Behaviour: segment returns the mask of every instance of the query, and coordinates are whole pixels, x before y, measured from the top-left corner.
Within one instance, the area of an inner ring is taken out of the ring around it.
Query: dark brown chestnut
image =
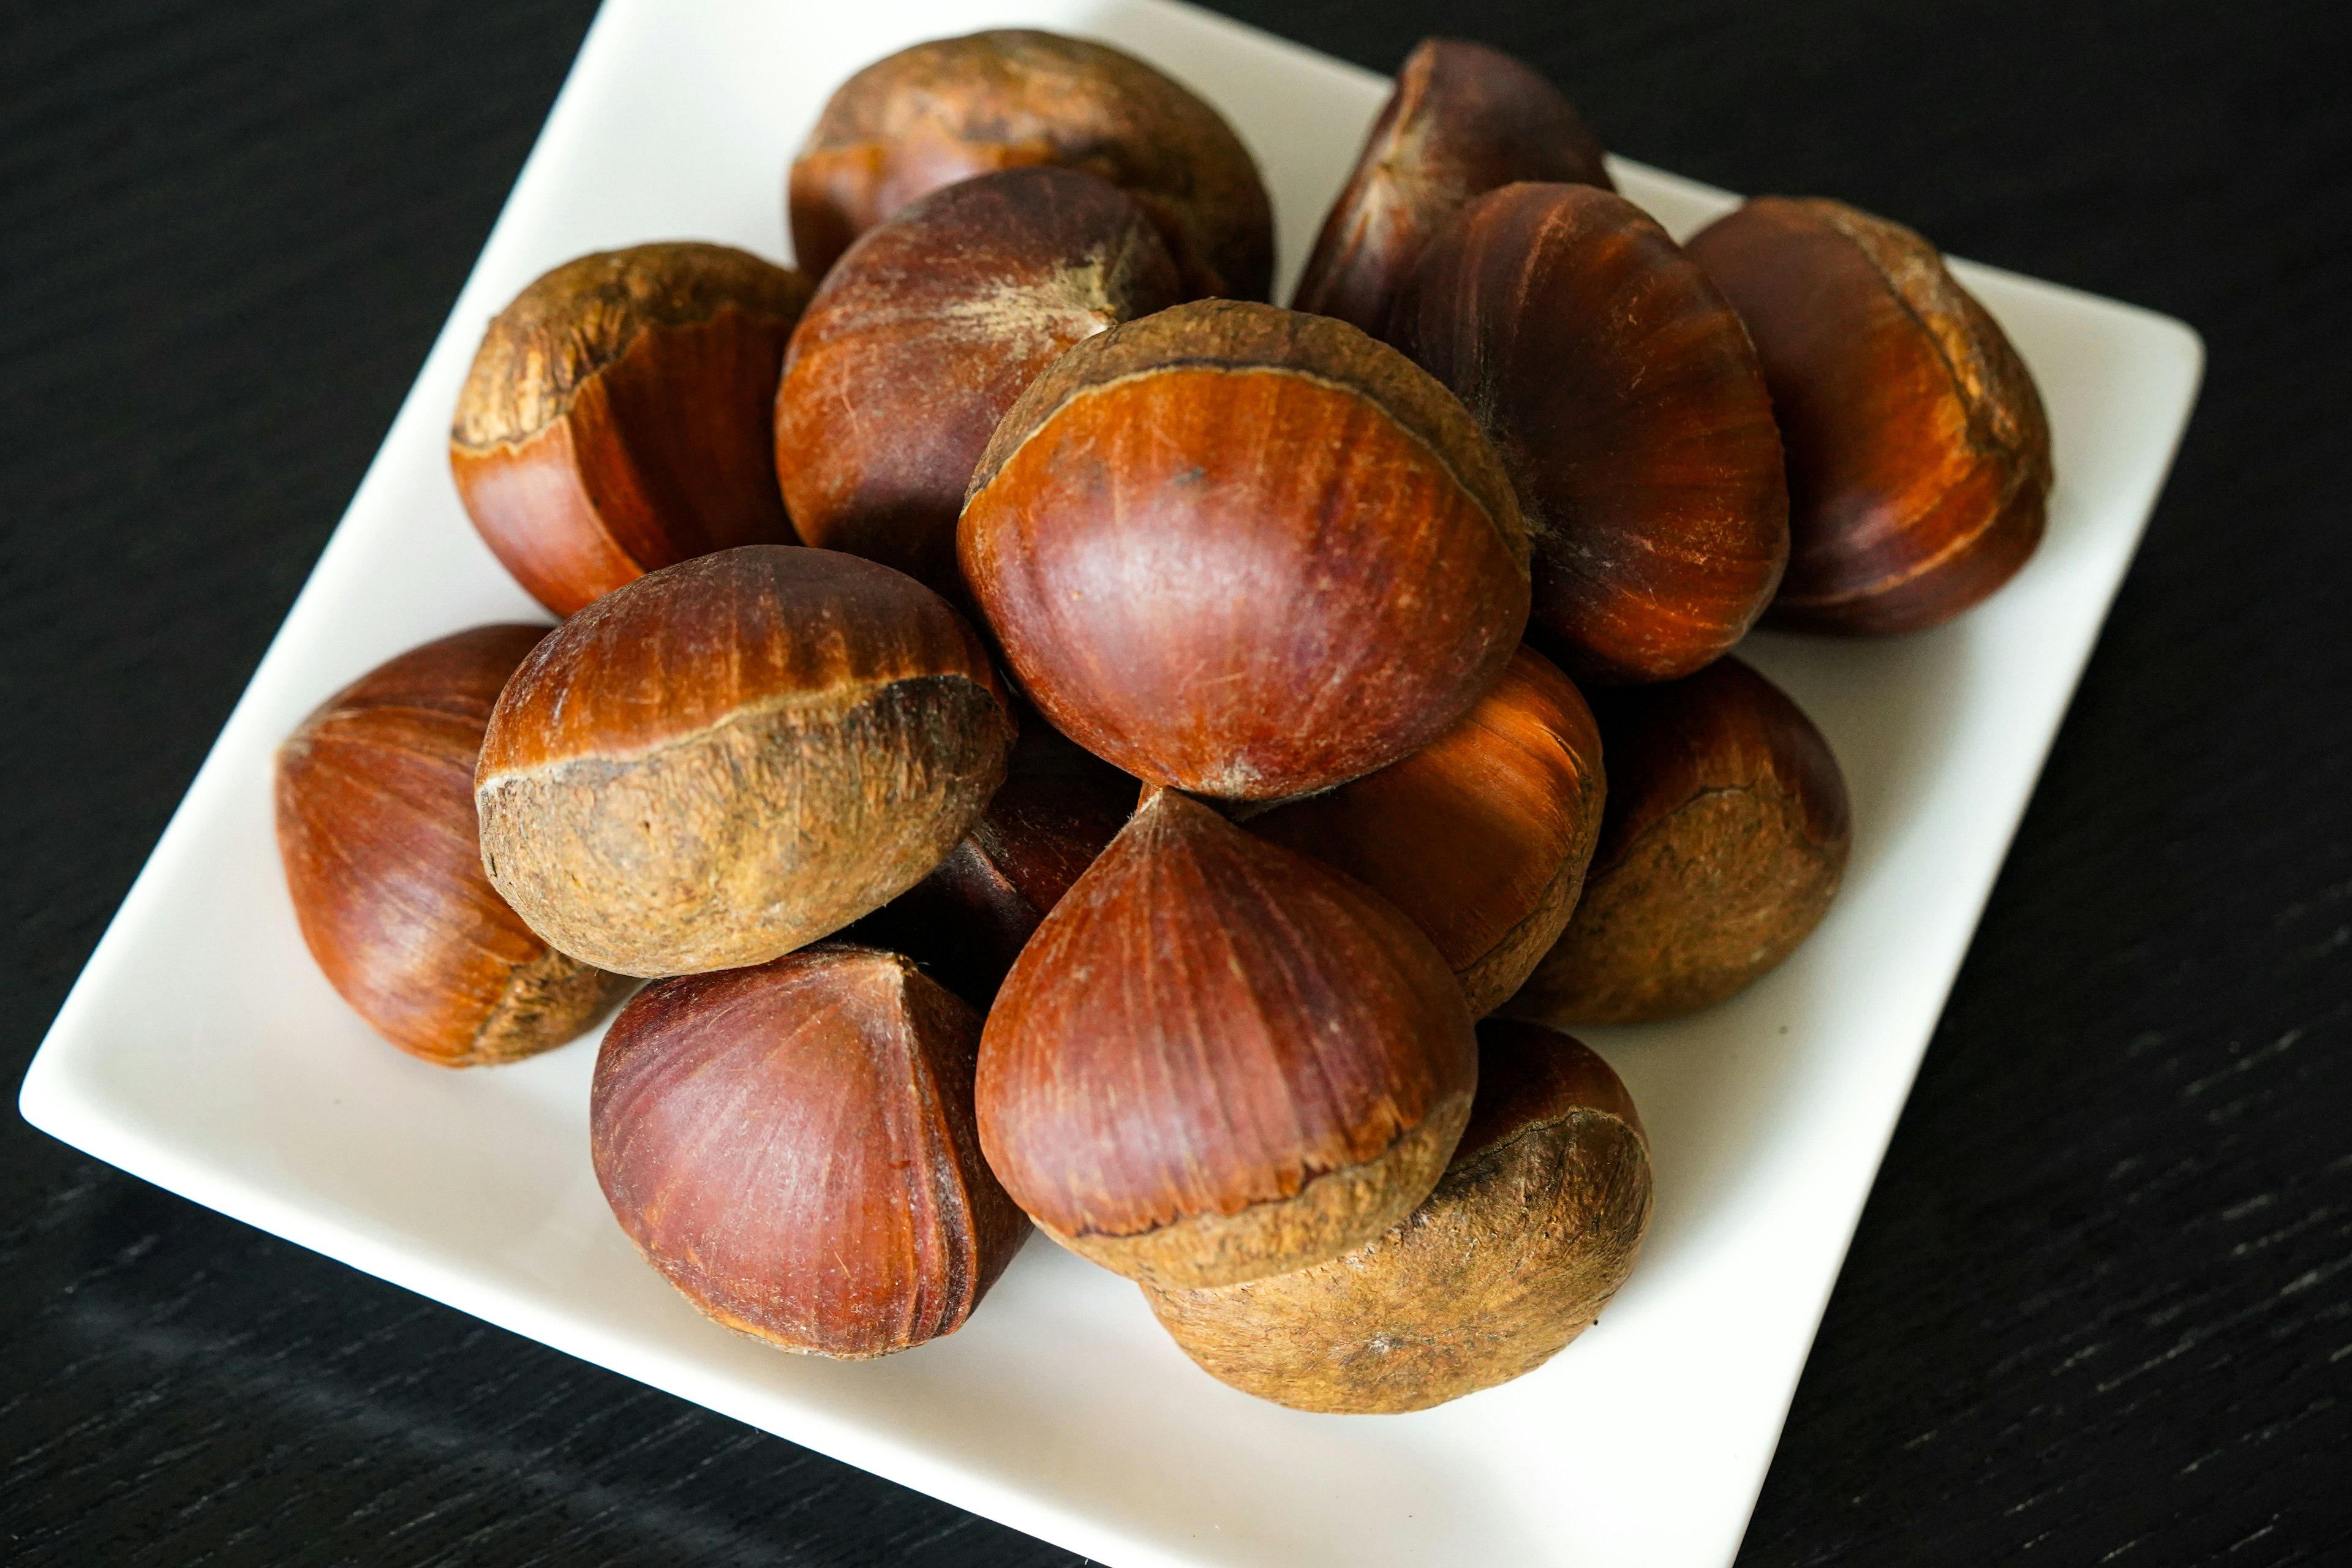
[[[977,1087],[980,1135],[991,1165],[1019,1205],[1060,1243],[1117,1272],[1180,1288],[1224,1284],[1321,1262],[1378,1235],[1412,1210],[1440,1176],[1468,1114],[1477,1065],[1473,1030],[1457,984],[1426,937],[1377,894],[1310,858],[1255,837],[1181,794],[1157,790],[1041,925],[1007,979],[983,1029]]]
[[[1594,694],[1611,781],[1600,842],[1567,931],[1504,1012],[1557,1026],[1643,1022],[1679,1016],[1726,999],[1785,960],[1822,920],[1843,875],[1852,835],[1844,779],[1823,735],[1787,695],[1738,658],[1727,658],[1682,682]]]
[[[829,942],[755,968],[672,980],[646,988],[614,1019],[599,1056],[591,1095],[591,1152],[598,1179],[617,1219],[646,1258],[703,1312],[730,1327],[793,1351],[855,1360],[889,1354],[956,1331],[1017,1251],[1029,1226],[989,1172],[978,1150],[971,1100],[979,1016],[898,954]]]
[[[798,264],[821,276],[860,234],[935,188],[990,171],[1041,163],[1060,164],[1098,175],[1132,195],[1159,226],[1193,298],[1212,294],[1263,300],[1272,285],[1272,211],[1256,163],[1231,126],[1200,97],[1146,63],[1105,44],[1036,30],[997,29],[919,44],[864,68],[835,90],[791,169],[787,206]]]
[[[1541,74],[1509,55],[1477,43],[1429,37],[1408,55],[1391,97],[1372,127],[1349,178],[1328,213],[1294,296],[1293,308],[1343,319],[1376,335],[1384,333],[1395,296],[1403,288],[1427,242],[1465,203],[1487,191],[1518,182],[1580,183],[1613,190],[1599,141],[1572,105]]]
[[[921,962],[956,994],[984,1010],[1037,926],[1118,832],[1137,805],[1139,782],[1077,746],[1024,707],[1003,784],[955,847],[922,881],[849,930],[846,936],[903,952]]]
[[[499,896],[482,870],[472,789],[476,761],[492,707],[507,678],[546,632],[545,626],[499,625],[460,632],[398,656],[339,692],[306,719],[278,752],[276,779],[277,835],[295,913],[306,943],[334,988],[381,1035],[413,1056],[457,1068],[514,1060],[559,1046],[589,1027],[625,991],[627,982],[553,951]]]
[[[1337,1259],[1297,1271],[1215,1289],[1165,1289],[1145,1281],[1142,1290],[1164,1328],[1202,1368],[1242,1391],[1296,1408],[1328,1413],[1396,1413],[1426,1408],[1532,1372],[1592,1324],[1632,1271],[1652,1208],[1653,1182],[1645,1133],[1623,1085],[1605,1062],[1573,1038],[1528,1024],[1493,1020],[1480,1026],[1479,1086],[1471,1119],[1444,1178],[1405,1221]]]
[[[1124,321],[1164,309],[1185,297],[1163,243],[1135,201],[1092,175],[1045,165],[981,176],[937,190],[861,236],[827,275],[791,339],[775,406],[775,461],[785,500],[803,542],[880,560],[960,603],[966,598],[956,560],[956,524],[973,468],[999,420],[1034,377],[1075,342]]]
[[[557,615],[568,615],[645,573],[730,546],[794,540],[774,480],[769,420],[786,342],[812,289],[805,277],[728,246],[666,242],[583,257],[541,276],[491,322],[460,397],[451,432],[450,462],[463,502],[487,544],[524,587]]]
[[[1369,885],[1417,922],[1455,972],[1473,1017],[1486,1016],[1517,991],[1567,925],[1599,834],[1604,798],[1601,742],[1590,710],[1573,684],[1542,656],[1522,647],[1494,687],[1454,726],[1423,750],[1374,773],[1246,818],[1249,831],[1311,855]]]
[[[1461,396],[1487,429],[1517,484],[1535,547],[1530,637],[1580,682],[1622,683],[1673,679],[1693,672],[1734,645],[1769,604],[1788,554],[1787,493],[1778,433],[1758,357],[1731,306],[1655,223],[1623,197],[1583,184],[1516,184],[1483,195],[1464,208],[1425,251],[1391,327],[1395,342]]]
[[[2021,568],[2042,537],[2053,474],[2048,421],[2032,375],[1997,323],[1952,276],[1937,249],[1910,229],[1832,200],[1767,197],[1752,200],[1693,237],[1688,251],[1740,312],[1759,355],[1787,451],[1792,552],[1769,620],[1795,628],[1852,634],[1899,633],[1939,624],[1990,595]]]
[[[917,883],[955,846],[1002,781],[1013,725],[1003,691],[975,634],[940,596],[889,567],[831,551],[746,545],[651,574],[589,606],[552,632],[515,671],[489,721],[476,782],[484,861],[493,884],[558,949],[626,974],[673,974],[759,963],[832,932]]]
[[[1342,783],[1412,752],[1451,726],[1498,676],[1519,641],[1528,595],[1525,533],[1506,473],[1474,422],[1452,395],[1395,351],[1336,320],[1229,300],[1183,304],[1083,341],[1033,383],[998,427],[976,471],[958,536],[963,574],[1024,691],[1066,734],[1141,780],[1239,800],[1279,798]]]

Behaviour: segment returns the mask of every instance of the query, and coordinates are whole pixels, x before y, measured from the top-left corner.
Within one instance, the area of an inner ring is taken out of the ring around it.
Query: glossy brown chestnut
[[[1118,832],[1138,802],[1138,782],[1063,737],[1033,710],[1024,708],[1003,784],[956,847],[923,880],[849,930],[849,937],[897,951],[920,961],[956,994],[984,1010],[1037,926]]]
[[[1013,729],[1005,697],[975,634],[938,595],[892,569],[835,551],[749,545],[652,573],[580,612],[549,636],[516,670],[490,719],[476,781],[484,861],[492,881],[530,924],[562,951],[628,974],[674,974],[760,963],[837,930],[920,880],[967,830],[1001,781]]]
[[[794,540],[774,479],[768,423],[786,342],[812,290],[805,277],[727,246],[668,242],[582,257],[541,277],[491,322],[460,396],[451,433],[450,461],[461,497],[483,540],[528,592],[558,615],[568,615],[646,572],[730,546]]]
[[[502,685],[547,628],[531,626],[487,626],[443,638],[394,658],[328,700],[280,746],[276,763],[277,835],[295,911],[304,940],[334,988],[383,1037],[418,1058],[452,1068],[516,1060],[563,1043],[586,1029],[625,991],[627,982],[555,952],[512,910],[483,875],[471,784],[485,727]]]
[[[1454,726],[1423,750],[1370,775],[1247,818],[1248,830],[1344,870],[1387,898],[1428,933],[1458,978],[1473,1017],[1484,1016],[1515,993],[1567,926],[1600,830],[1604,795],[1601,742],[1591,711],[1574,685],[1542,656],[1522,647],[1496,685]]]
[[[599,1056],[591,1097],[592,1156],[598,1179],[617,1218],[646,1258],[702,1311],[728,1326],[796,1352],[861,1360],[908,1349],[960,1328],[1018,1249],[1029,1228],[979,1154],[971,1103],[979,1016],[896,953],[829,942],[752,969],[671,980],[647,988],[614,1021]]]
[[[1208,300],[1160,312],[1083,341],[1034,382],[999,426],[975,473],[958,535],[963,574],[1024,691],[1066,734],[1140,779],[1215,796],[1270,800],[1329,786],[1410,754],[1452,725],[1500,674],[1521,637],[1528,595],[1525,531],[1504,469],[1458,401],[1395,351],[1336,320],[1234,301]]]
[[[1380,1234],[1424,1197],[1444,1169],[1468,1114],[1476,1070],[1475,1037],[1457,984],[1427,938],[1378,895],[1309,858],[1254,837],[1187,796],[1158,790],[1045,920],[1013,967],[982,1031],[977,1092],[982,1147],[1015,1202],[1061,1244],[1119,1273],[1181,1288],[1225,1284],[1318,1263]]]
[[[1460,395],[1488,430],[1517,485],[1534,542],[1533,639],[1580,681],[1620,683],[1675,679],[1702,667],[1735,644],[1769,604],[1788,554],[1787,494],[1779,438],[1758,358],[1731,307],[1654,222],[1621,196],[1581,184],[1519,184],[1491,192],[1464,208],[1425,251],[1391,327],[1394,341]]]
[[[1159,235],[1132,199],[1090,174],[1045,165],[1005,171],[941,188],[865,233],[826,276],[790,342],[775,406],[775,462],[786,502],[803,542],[866,556],[903,570],[957,603],[966,599],[956,561],[956,525],[971,472],[998,422],[1024,387],[1071,344],[1118,323],[1174,305],[1185,296]]]
[[[2012,576],[2040,542],[2053,474],[2048,423],[2032,375],[1997,323],[1950,274],[1937,250],[1912,230],[1832,200],[1756,198],[1693,237],[1688,252],[1737,307],[1759,353],[1787,451],[1792,555],[1769,617],[1777,625],[1838,633],[1886,634],[1935,626],[1983,599]]]
[[[998,29],[919,44],[863,68],[835,90],[791,169],[788,206],[795,255],[801,266],[821,276],[860,234],[935,188],[994,170],[1048,163],[1082,170],[1130,192],[1160,228],[1193,298],[1213,294],[1263,300],[1272,285],[1272,211],[1256,163],[1229,124],[1198,96],[1144,62],[1104,44],[1036,30]]]
[[[1305,1410],[1336,1413],[1395,1413],[1426,1408],[1532,1372],[1589,1327],[1631,1273],[1650,1215],[1653,1185],[1646,1138],[1626,1089],[1607,1064],[1573,1038],[1528,1024],[1493,1020],[1480,1026],[1479,1087],[1470,1123],[1443,1179],[1405,1221],[1336,1260],[1297,1271],[1217,1289],[1172,1290],[1142,1285],[1152,1310],[1186,1353],[1218,1379],[1257,1396]]]
[[[1822,920],[1843,877],[1850,846],[1851,820],[1844,779],[1824,737],[1791,700],[1738,658],[1727,658],[1683,681],[1594,696],[1611,779],[1601,839],[1568,930],[1504,1012],[1557,1026],[1642,1022],[1682,1015],[1727,998],[1785,960]]]
[[[1599,141],[1572,105],[1540,74],[1509,55],[1476,43],[1430,37],[1414,47],[1400,70],[1394,90],[1371,129],[1348,183],[1329,211],[1293,298],[1294,308],[1345,320],[1378,336],[1384,332],[1393,303],[1429,240],[1463,205],[1485,192],[1517,182],[1580,183],[1613,190]]]

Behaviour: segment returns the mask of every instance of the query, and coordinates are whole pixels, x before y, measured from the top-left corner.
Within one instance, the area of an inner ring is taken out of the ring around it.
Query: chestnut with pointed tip
[[[1114,1271],[1177,1287],[1220,1285],[1308,1266],[1371,1238],[1411,1211],[1437,1180],[1467,1118],[1476,1069],[1475,1037],[1458,985],[1428,939],[1377,894],[1308,858],[1252,837],[1184,795],[1158,790],[1044,921],[1010,973],[983,1029],[976,1092],[982,1149],[1013,1198],[1055,1240]]]
[[[804,276],[727,246],[664,242],[583,257],[539,278],[490,323],[460,397],[451,432],[450,462],[463,502],[487,544],[520,584],[552,612],[567,616],[645,573],[730,546],[794,540],[774,479],[768,424],[786,342],[812,290]]]
[[[1467,205],[1426,249],[1392,323],[1392,339],[1459,395],[1483,423],[1515,480],[1535,547],[1530,637],[1580,682],[1623,683],[1675,679],[1697,669],[1736,644],[1769,603],[1789,552],[1788,499],[1778,430],[1760,367],[1738,314],[1656,223],[1622,196],[1582,184],[1514,184]]]
[[[626,989],[626,982],[554,951],[503,900],[482,870],[472,789],[476,761],[492,707],[509,675],[547,632],[543,626],[485,626],[434,641],[388,661],[328,700],[281,744],[276,760],[276,832],[295,913],[306,943],[334,988],[376,1032],[408,1053],[442,1066],[461,1067],[517,1060],[564,1043],[588,1028]]]
[[[1327,216],[1294,294],[1293,308],[1343,319],[1375,335],[1384,334],[1395,297],[1409,279],[1426,243],[1464,204],[1486,191],[1517,182],[1580,183],[1613,190],[1599,141],[1576,110],[1541,74],[1507,54],[1475,42],[1431,37],[1415,46],[1398,73],[1395,89],[1370,132],[1351,174]]]
[[[1001,783],[1013,731],[1007,700],[976,636],[942,599],[902,574],[851,555],[799,547],[745,546],[655,572],[589,606],[552,632],[517,669],[490,717],[476,782],[484,861],[492,881],[525,919],[561,950],[622,973],[652,976],[758,964],[835,931],[919,881],[956,843]]]
[[[1726,999],[1784,961],[1822,920],[1843,878],[1851,843],[1851,816],[1844,779],[1823,735],[1790,698],[1739,659],[1729,658],[1681,682],[1596,694],[1595,706],[1610,771],[1609,796],[1598,847],[1567,931],[1504,1012],[1556,1026],[1643,1022],[1679,1016]]]
[[[892,1354],[957,1330],[1015,1254],[1029,1227],[980,1157],[971,1102],[978,1016],[896,953],[829,942],[751,969],[670,980],[647,988],[614,1022],[598,1058],[590,1102],[592,1163],[614,1215],[643,1255],[703,1312],[727,1326],[793,1351],[853,1360]]]
[[[864,68],[835,91],[790,170],[787,208],[798,264],[822,276],[858,235],[934,189],[994,170],[1049,163],[1092,173],[1132,194],[1160,228],[1193,298],[1213,294],[1263,300],[1272,285],[1272,211],[1256,163],[1229,123],[1202,99],[1152,67],[1106,44],[1033,29],[997,29],[919,44]]]
[[[2049,425],[2032,375],[1998,324],[1952,276],[1936,248],[1910,229],[1832,200],[1755,198],[1693,237],[1688,251],[1738,310],[1759,352],[1786,448],[1791,504],[1790,567],[1768,616],[1773,625],[1846,634],[1889,634],[1936,626],[1987,597],[2018,571],[2041,541],[2053,477]]]
[[[1090,174],[1043,165],[982,175],[938,190],[864,234],[827,275],[792,336],[775,403],[774,454],[784,499],[803,542],[866,556],[906,572],[956,603],[966,598],[956,560],[956,523],[973,468],[998,422],[1027,384],[1073,343],[1121,321],[1164,309],[1184,297],[1163,243],[1135,201]]]
[[[1326,1413],[1396,1413],[1427,1408],[1522,1375],[1545,1363],[1591,1325],[1631,1273],[1651,1214],[1653,1184],[1645,1132],[1622,1083],[1604,1061],[1573,1038],[1528,1024],[1493,1019],[1480,1026],[1479,1087],[1471,1119],[1444,1177],[1412,1215],[1383,1235],[1328,1263],[1218,1289],[1165,1289],[1146,1281],[1141,1289],[1159,1320],[1194,1363],[1233,1387],[1288,1406]]]
[[[1246,818],[1248,831],[1317,858],[1368,884],[1415,921],[1454,970],[1473,1017],[1484,1016],[1514,994],[1566,928],[1600,830],[1605,790],[1601,742],[1590,709],[1572,683],[1544,658],[1523,646],[1498,681],[1454,726],[1425,748],[1369,776]]]
[[[1410,754],[1451,726],[1502,672],[1525,626],[1528,589],[1525,533],[1505,470],[1459,401],[1395,351],[1339,321],[1235,301],[1206,300],[1178,307],[1084,340],[1034,382],[1000,425],[976,470],[958,533],[962,573],[1024,690],[1061,731],[1139,779],[1237,800],[1274,799],[1334,785]]]

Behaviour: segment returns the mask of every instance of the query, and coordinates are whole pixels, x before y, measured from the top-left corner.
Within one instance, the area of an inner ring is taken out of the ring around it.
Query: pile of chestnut
[[[1917,235],[1832,201],[1757,199],[1681,246],[1612,187],[1596,138],[1549,82],[1492,49],[1433,39],[1412,52],[1286,310],[1271,306],[1272,214],[1252,155],[1213,108],[1150,67],[1099,43],[1003,30],[920,45],[867,67],[835,93],[789,174],[795,270],[716,244],[657,243],[578,258],[540,278],[491,322],[455,416],[450,460],[467,510],[496,555],[561,624],[478,627],[405,653],[332,698],[284,744],[277,780],[280,846],[304,937],[339,992],[396,1046],[446,1066],[509,1061],[572,1039],[646,978],[604,1036],[591,1101],[593,1165],[616,1216],[646,1258],[711,1318],[798,1352],[876,1357],[956,1330],[1035,1226],[1140,1288],[1184,1351],[1235,1387],[1316,1411],[1405,1411],[1459,1396],[1537,1366],[1591,1322],[1631,1269],[1652,1205],[1646,1136],[1621,1081],[1563,1026],[1663,1018],[1720,1002],[1784,959],[1824,914],[1851,837],[1839,765],[1805,714],[1729,651],[1759,619],[1831,634],[1891,634],[1939,623],[1995,590],[2036,545],[2052,472],[2039,396],[2003,334]]]

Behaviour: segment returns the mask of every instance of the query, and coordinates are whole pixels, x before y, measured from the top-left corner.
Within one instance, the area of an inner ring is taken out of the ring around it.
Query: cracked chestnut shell
[[[983,1030],[976,1089],[982,1149],[1016,1203],[1056,1241],[1114,1271],[1177,1287],[1216,1286],[1312,1265],[1371,1238],[1410,1212],[1437,1180],[1468,1116],[1476,1068],[1475,1036],[1456,983],[1426,936],[1377,894],[1310,858],[1252,837],[1184,795],[1157,791],[1045,921],[1008,976]]]
[[[1726,999],[1785,960],[1822,920],[1842,879],[1851,843],[1851,816],[1844,779],[1823,735],[1790,698],[1738,658],[1727,658],[1681,682],[1595,695],[1611,781],[1600,842],[1569,928],[1504,1012],[1557,1026],[1643,1022],[1679,1016]]]
[[[783,496],[803,542],[883,561],[959,603],[966,597],[956,559],[956,523],[973,468],[1001,417],[1034,378],[1072,344],[1121,321],[1169,307],[1184,297],[1163,243],[1135,201],[1098,179],[1048,165],[987,174],[938,190],[864,234],[825,277],[791,339],[775,402],[774,454]]]
[[[493,884],[558,949],[622,973],[651,976],[739,967],[766,961],[835,931],[919,881],[961,838],[1002,780],[1013,724],[1005,697],[976,635],[940,596],[891,568],[838,552],[787,546],[744,546],[655,572],[589,606],[554,630],[514,672],[489,721],[476,781],[484,861]]]
[[[449,458],[463,503],[487,544],[520,584],[552,612],[567,616],[645,573],[734,545],[794,541],[773,474],[769,421],[786,342],[812,289],[804,276],[728,246],[664,242],[583,257],[540,277],[491,322],[471,368],[452,424]]]
[[[2048,422],[2032,375],[1995,321],[1952,277],[1937,250],[1912,230],[1832,200],[1755,198],[1693,237],[1688,251],[1737,308],[1759,352],[1786,448],[1791,506],[1790,565],[1769,615],[1773,625],[1846,634],[1894,634],[1939,624],[1988,596],[2019,570],[2041,541],[2053,475]]]
[[[1456,398],[1395,351],[1339,321],[1235,301],[1206,300],[1149,316],[1079,342],[1030,385],[998,427],[976,471],[958,534],[962,573],[1024,691],[1065,734],[1144,781],[1233,799],[1275,799],[1337,784],[1415,752],[1453,724],[1499,675],[1521,637],[1528,593],[1525,531],[1503,467]]]
[[[1017,1251],[1029,1226],[984,1165],[973,1130],[971,1091],[979,1016],[897,953],[829,942],[755,968],[670,980],[645,989],[615,1019],[600,1051],[591,1094],[591,1152],[598,1180],[617,1219],[646,1258],[702,1311],[725,1325],[795,1352],[860,1360],[908,1349],[960,1328]]]
[[[1780,445],[1762,371],[1740,320],[1716,288],[1653,220],[1620,195],[1581,184],[1516,184],[1485,195],[1465,207],[1425,251],[1392,325],[1392,339],[1464,399],[1493,439],[1517,488],[1535,547],[1530,637],[1580,682],[1622,683],[1676,679],[1704,666],[1735,644],[1769,603],[1788,555],[1788,500]]]
[[[516,1060],[561,1045],[588,1028],[625,989],[626,982],[555,952],[504,901],[482,871],[471,783],[490,710],[509,674],[547,631],[542,626],[498,625],[454,634],[393,658],[329,699],[278,748],[275,782],[277,836],[295,912],[306,943],[334,988],[376,1032],[408,1053],[442,1066],[463,1067]]]
[[[1484,1016],[1515,993],[1563,931],[1577,900],[1600,829],[1605,789],[1601,739],[1591,710],[1572,682],[1540,655],[1523,646],[1495,686],[1451,729],[1423,750],[1370,775],[1246,818],[1248,831],[1319,858],[1379,891],[1428,934],[1458,978],[1473,1017]]]
[[[1476,43],[1430,37],[1414,47],[1399,72],[1395,89],[1370,132],[1353,171],[1326,219],[1294,295],[1293,308],[1343,319],[1377,336],[1385,333],[1392,305],[1430,239],[1464,204],[1489,190],[1517,182],[1580,183],[1613,190],[1599,141],[1576,110],[1541,74],[1507,54]]]
[[[1631,1273],[1651,1214],[1653,1184],[1645,1132],[1622,1082],[1605,1062],[1575,1039],[1530,1024],[1493,1019],[1480,1026],[1479,1087],[1470,1122],[1443,1178],[1412,1215],[1382,1236],[1320,1266],[1212,1289],[1142,1289],[1160,1322],[1202,1369],[1242,1391],[1296,1408],[1329,1413],[1396,1413],[1427,1408],[1532,1372],[1591,1325]]]
[[[795,258],[821,276],[860,234],[935,188],[995,170],[1049,163],[1094,174],[1132,195],[1160,228],[1192,297],[1214,294],[1263,300],[1272,285],[1272,210],[1255,161],[1223,117],[1200,97],[1141,60],[1101,43],[1031,29],[996,29],[919,44],[864,68],[835,91],[790,171],[788,205]]]

